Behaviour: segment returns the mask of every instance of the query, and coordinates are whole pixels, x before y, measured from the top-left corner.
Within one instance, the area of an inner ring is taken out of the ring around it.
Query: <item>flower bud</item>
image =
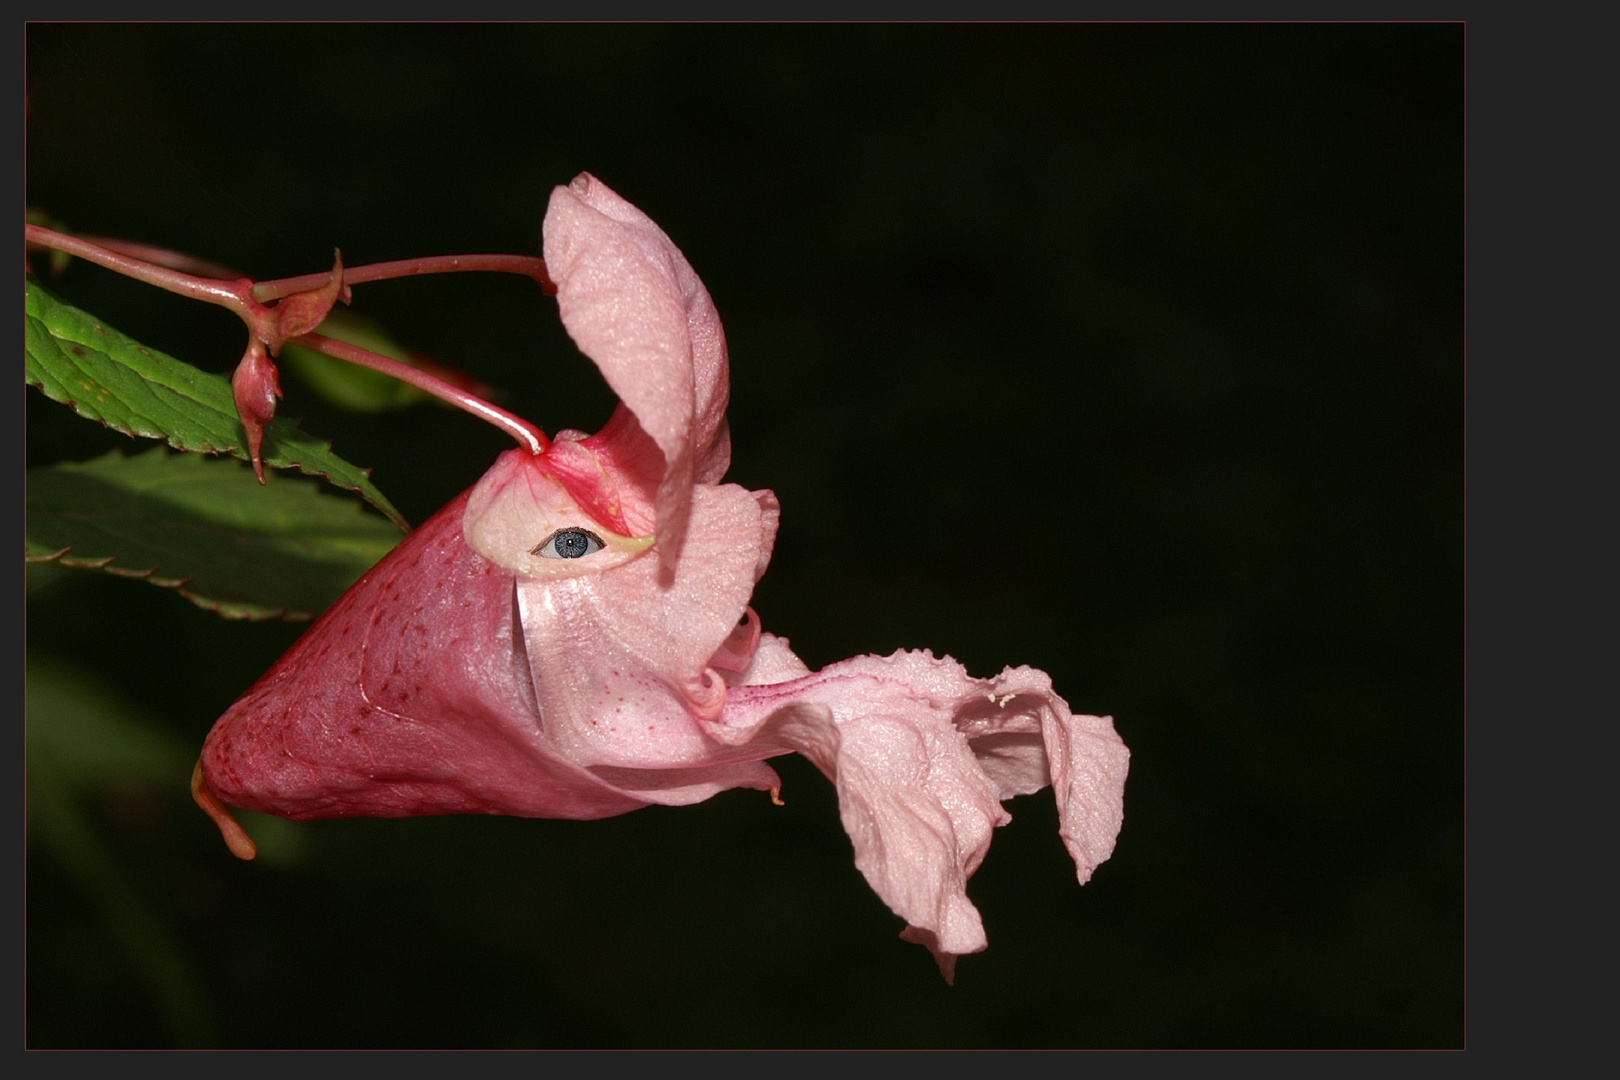
[[[276,400],[281,396],[277,370],[260,341],[253,339],[231,379],[234,402],[246,436],[248,452],[260,484],[264,483],[263,465],[260,454],[264,428],[275,418]]]

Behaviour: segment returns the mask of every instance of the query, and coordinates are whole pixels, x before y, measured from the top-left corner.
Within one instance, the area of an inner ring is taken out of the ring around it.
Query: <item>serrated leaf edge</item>
[[[214,457],[229,456],[246,461],[251,459],[243,445],[233,445],[210,449],[188,447],[175,442],[172,435],[150,435],[111,422],[66,393],[59,397],[50,392],[43,379],[30,378],[25,364],[25,384],[38,390],[49,399],[68,406],[80,417],[101,423],[104,427],[132,438],[147,438],[186,453],[204,453]],[[363,488],[336,480],[328,471],[300,462],[279,463],[264,459],[264,465],[284,471],[292,469],[321,480],[339,489],[354,492],[407,534],[412,530],[409,522],[378,489],[374,497]],[[333,452],[333,441],[302,429],[303,418],[277,417],[265,434],[276,437],[278,428],[285,428],[305,436],[325,451]],[[39,284],[38,290],[53,303],[78,311],[102,325],[94,315],[61,299]],[[41,325],[44,333],[54,341],[62,340],[45,325],[43,320],[27,313],[26,320]],[[370,466],[352,466],[369,481],[373,472]],[[191,368],[201,375],[216,377],[172,356],[175,362]],[[130,339],[143,352],[149,351]],[[201,405],[207,405],[196,398],[189,398]]]
[[[103,427],[134,439],[149,439],[182,453],[195,453],[217,458],[228,456],[243,461],[250,460],[244,448],[234,445],[210,451],[178,445],[170,437],[144,435],[117,425],[100,416],[88,414],[73,397],[54,397],[41,382],[25,377],[26,384],[38,390],[49,399],[67,406],[82,418],[101,423]],[[279,463],[265,459],[263,463],[268,467],[283,471],[294,471],[319,479],[340,490],[350,491],[372,506],[407,534],[412,530],[408,520],[379,492],[374,499],[361,487],[336,480],[328,471],[299,462]],[[332,451],[334,442],[302,429],[303,418],[277,418],[276,425],[285,424],[317,442],[323,450]],[[354,466],[369,480],[372,473],[372,467]]]
[[[116,556],[73,558],[71,545],[49,555],[25,556],[25,563],[53,563],[67,568],[99,571],[127,579],[140,580],[161,588],[171,589],[198,607],[227,619],[251,622],[279,621],[299,623],[313,620],[313,613],[287,607],[273,608],[248,602],[240,602],[202,596],[186,588],[191,579],[160,577],[156,566],[143,570],[115,566]],[[231,611],[226,608],[248,608],[252,611]]]

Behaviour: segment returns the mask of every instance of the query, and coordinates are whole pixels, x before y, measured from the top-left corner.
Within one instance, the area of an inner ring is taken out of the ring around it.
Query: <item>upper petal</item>
[[[544,253],[549,273],[556,283],[561,320],[581,351],[595,361],[608,382],[662,452],[666,463],[657,498],[660,558],[667,570],[678,559],[684,538],[689,490],[694,482],[713,483],[723,474],[730,457],[724,417],[728,393],[728,370],[725,341],[717,314],[705,287],[675,245],[646,215],[588,174],[581,174],[570,185],[553,190],[544,225]]]

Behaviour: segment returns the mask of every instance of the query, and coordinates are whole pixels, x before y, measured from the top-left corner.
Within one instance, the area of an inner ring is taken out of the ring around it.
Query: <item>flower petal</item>
[[[1127,754],[1107,719],[1072,716],[1044,673],[1027,668],[1009,669],[993,680],[973,679],[955,661],[925,652],[901,652],[887,658],[856,657],[809,675],[779,640],[763,634],[744,684],[733,688],[723,715],[701,724],[711,738],[734,746],[794,750],[808,756],[838,787],[841,818],[854,847],[857,866],[885,902],[909,924],[904,936],[933,950],[947,979],[953,978],[955,957],[986,947],[983,925],[964,888],[987,852],[993,829],[1010,820],[1000,801],[1056,783],[1065,842],[1084,881],[1110,851],[1120,823]]]
[[[621,402],[602,431],[590,436],[571,430],[562,430],[544,456],[550,469],[576,499],[599,522],[622,535],[652,536],[657,528],[656,495],[665,470],[663,453],[645,432],[632,413]]]
[[[956,709],[955,724],[968,738],[983,770],[1000,786],[1002,799],[1052,786],[1058,804],[1061,836],[1076,865],[1079,882],[1085,884],[1096,867],[1109,857],[1123,822],[1123,790],[1131,755],[1115,731],[1110,717],[1071,714],[1065,702],[1053,692],[1049,675],[1031,667],[1010,668],[986,684],[983,700],[971,700]]]
[[[723,331],[708,292],[677,247],[646,215],[588,174],[581,174],[570,185],[553,190],[544,224],[544,256],[556,288],[561,320],[581,351],[597,363],[607,381],[661,451],[666,462],[657,496],[660,560],[667,574],[678,560],[684,540],[688,501],[693,483],[716,483],[729,463],[729,440],[725,425],[728,384],[728,363]]]

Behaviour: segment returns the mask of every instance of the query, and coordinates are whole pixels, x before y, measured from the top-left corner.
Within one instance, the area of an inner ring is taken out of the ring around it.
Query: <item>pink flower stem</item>
[[[127,276],[181,295],[228,308],[252,325],[257,305],[251,293],[252,283],[246,278],[234,281],[198,277],[163,267],[101,246],[92,242],[31,224],[25,224],[25,241],[41,247],[63,251]],[[327,275],[318,275],[324,281],[331,277]]]
[[[416,387],[474,415],[505,431],[535,455],[544,453],[550,445],[548,437],[539,429],[522,419],[491,404],[479,397],[436,378],[419,369],[359,347],[316,333],[307,333],[290,339],[290,343],[313,349],[336,358],[384,373]]]
[[[245,278],[233,280],[202,278],[170,269],[81,238],[27,223],[24,242],[35,246],[63,251],[129,277],[187,297],[227,307],[240,316],[254,332],[266,311],[262,304],[323,287],[333,279],[329,272],[256,284]],[[542,430],[470,393],[409,365],[316,333],[306,333],[289,339],[294,343],[397,378],[499,427],[536,455],[544,453],[551,443]],[[547,274],[543,259],[513,255],[466,255],[402,260],[341,270],[344,285],[434,273],[473,271],[513,272],[535,279],[547,294],[555,295],[556,287]],[[132,244],[128,250],[143,250]]]
[[[538,257],[515,255],[462,255],[419,258],[380,263],[344,269],[343,280],[348,285],[429,274],[478,271],[514,273],[534,279],[547,295],[555,295],[557,290],[547,273],[544,261]],[[266,302],[294,293],[318,287],[329,279],[327,274],[314,274],[259,283],[252,288],[255,300]]]
[[[119,254],[125,255],[167,268],[207,278],[234,280],[247,276],[233,269],[182,253],[159,247],[126,240],[81,234],[78,238]]]

